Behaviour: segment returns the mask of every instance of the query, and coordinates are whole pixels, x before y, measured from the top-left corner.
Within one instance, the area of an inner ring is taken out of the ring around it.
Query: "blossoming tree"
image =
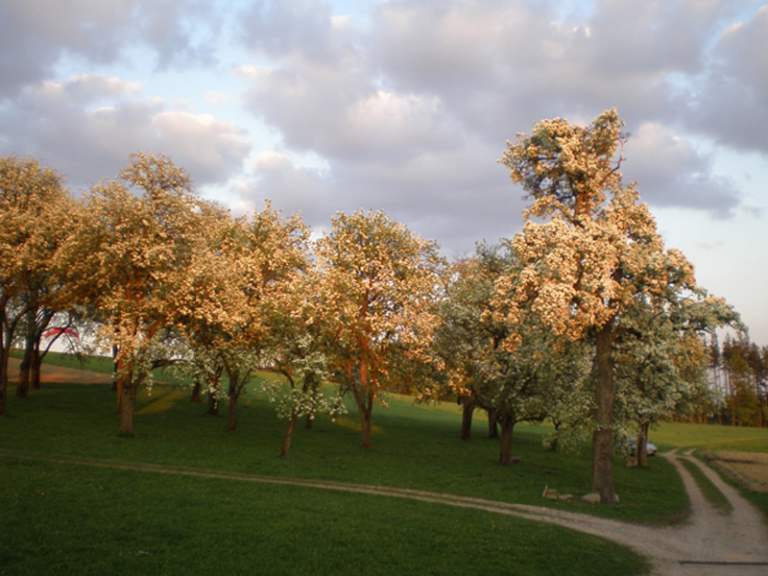
[[[501,162],[510,169],[512,181],[521,183],[532,203],[524,214],[526,220],[522,233],[515,237],[514,246],[523,264],[519,279],[515,281],[509,315],[513,321],[518,316],[522,304],[529,305],[552,331],[572,339],[593,338],[595,345],[595,371],[592,491],[599,494],[602,503],[615,503],[617,499],[613,478],[614,421],[614,352],[622,316],[639,294],[650,301],[664,302],[678,299],[681,294],[695,292],[693,267],[679,251],[665,248],[646,204],[641,204],[634,185],[623,185],[620,168],[624,139],[621,131],[623,124],[615,109],[603,112],[588,126],[573,125],[563,119],[543,120],[535,125],[531,135],[519,134],[516,143],[510,142]]]
[[[583,348],[553,334],[528,307],[516,307],[517,313],[511,322],[508,307],[515,298],[499,297],[500,279],[504,278],[508,286],[513,287],[520,271],[519,261],[509,242],[496,246],[479,245],[473,258],[462,260],[455,265],[446,297],[440,307],[444,323],[440,328],[438,342],[441,346],[449,369],[451,390],[493,414],[501,429],[499,463],[506,466],[514,463],[512,452],[514,427],[518,422],[543,420],[548,414],[551,400],[558,396],[549,389],[558,387],[568,389],[580,385],[586,376]],[[463,426],[468,426],[465,408]]]
[[[72,281],[78,283],[80,296],[91,308],[99,311],[105,320],[101,334],[104,345],[117,347],[118,408],[121,415],[119,431],[124,435],[133,435],[135,396],[140,384],[150,378],[153,361],[167,355],[163,340],[187,301],[195,252],[204,248],[205,216],[211,213],[211,205],[193,195],[191,180],[185,171],[175,166],[168,157],[140,153],[132,155],[130,165],[121,171],[119,180],[101,182],[92,190],[86,202],[87,208],[77,241],[70,247],[70,260],[79,264],[72,269]]]
[[[61,309],[71,301],[72,292],[69,285],[62,280],[61,248],[67,242],[75,227],[76,217],[75,203],[63,185],[63,178],[50,168],[43,168],[33,158],[21,159],[15,156],[0,157],[0,416],[4,413],[7,394],[9,350],[19,327],[31,316],[34,322],[38,309],[45,306],[52,310]],[[27,394],[29,378],[24,385],[23,378],[16,394],[23,396]]]
[[[333,373],[352,394],[359,411],[363,448],[371,447],[371,416],[374,403],[380,401],[383,393],[409,377],[409,372],[432,360],[430,346],[438,318],[434,311],[434,294],[439,282],[438,276],[442,261],[433,242],[424,240],[411,232],[403,225],[392,221],[383,212],[367,213],[361,210],[350,216],[340,212],[333,218],[331,232],[317,241],[317,263],[320,279],[316,288],[319,292],[331,341],[328,348]]]

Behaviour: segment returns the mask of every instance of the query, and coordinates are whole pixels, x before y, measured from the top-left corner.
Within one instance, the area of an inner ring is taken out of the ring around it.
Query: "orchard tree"
[[[627,428],[636,428],[635,443],[635,456],[640,467],[647,467],[647,445],[650,426],[661,419],[671,417],[688,399],[696,396],[697,391],[706,386],[704,367],[707,351],[696,335],[676,333],[667,315],[655,315],[644,308],[627,313],[622,320],[622,333],[616,349],[617,413],[619,419],[624,418]]]
[[[101,182],[93,188],[86,201],[86,211],[78,239],[71,248],[72,276],[84,301],[104,318],[100,341],[108,348],[116,347],[118,407],[121,416],[119,430],[122,435],[133,435],[135,398],[139,385],[151,379],[151,370],[157,360],[168,356],[167,337],[176,317],[183,312],[191,286],[191,269],[196,251],[205,250],[204,233],[208,218],[219,213],[211,205],[193,195],[191,180],[184,170],[175,166],[167,156],[139,153],[131,156],[131,165],[121,170],[119,180]]]
[[[501,430],[499,464],[509,465],[514,462],[512,454],[514,425],[524,421],[539,421],[548,416],[554,400],[563,397],[568,391],[580,388],[588,373],[588,350],[582,345],[554,335],[531,310],[517,307],[514,322],[510,322],[509,304],[514,301],[514,289],[519,278],[520,265],[509,241],[497,246],[478,245],[474,258],[461,260],[454,265],[445,298],[440,307],[443,323],[439,329],[436,343],[451,375],[451,390],[469,399],[464,408],[462,437],[466,437],[468,426],[472,423],[467,416],[467,404],[476,405],[495,415]],[[509,293],[502,298],[498,293],[502,278]]]
[[[293,302],[290,295],[292,287],[308,264],[308,230],[299,216],[284,218],[267,203],[263,210],[248,218],[222,221],[221,226],[209,238],[204,264],[197,266],[191,280],[198,287],[188,292],[188,301],[180,318],[179,329],[186,332],[203,370],[208,376],[220,374],[219,367],[227,374],[228,430],[236,430],[238,401],[254,370],[269,365],[271,352],[275,346],[275,326],[277,318],[289,313]]]
[[[694,403],[708,387],[707,374],[708,350],[703,337],[713,334],[717,328],[726,325],[741,331],[745,329],[733,308],[720,299],[709,298],[702,292],[697,295],[659,302],[655,306],[639,297],[626,311],[621,318],[616,350],[616,368],[619,414],[624,416],[627,426],[637,429],[635,453],[639,467],[647,467],[647,445],[649,428],[658,421],[691,409]]]
[[[40,389],[41,366],[45,357],[56,342],[63,343],[69,353],[77,354],[85,348],[78,332],[80,326],[87,324],[79,313],[76,306],[67,310],[58,311],[47,306],[39,306],[28,311],[22,326],[19,337],[24,347],[24,354],[20,363],[17,396],[25,396],[30,388],[35,389]]]
[[[363,448],[371,447],[371,419],[374,402],[380,402],[383,393],[411,379],[418,368],[434,360],[430,348],[434,332],[439,320],[435,312],[435,297],[442,261],[433,242],[424,240],[410,232],[404,225],[390,220],[383,212],[367,213],[361,210],[352,215],[339,213],[333,218],[331,232],[317,241],[317,266],[320,276],[317,287],[330,339],[329,352],[332,371],[354,398],[359,413]]]
[[[236,234],[229,236],[226,250],[231,258],[231,264],[236,274],[234,288],[238,294],[239,308],[232,316],[236,320],[227,324],[220,345],[225,359],[224,364],[229,380],[229,430],[236,429],[236,409],[238,400],[254,369],[268,364],[270,352],[274,347],[274,328],[278,318],[292,307],[291,288],[308,265],[308,230],[298,214],[285,219],[267,202],[262,211],[257,213],[248,221],[242,222]]]
[[[175,368],[194,382],[192,397],[193,402],[198,402],[202,389],[207,393],[207,415],[218,416],[221,397],[221,379],[225,369],[224,357],[220,345],[226,326],[238,323],[242,297],[237,289],[237,273],[227,258],[227,253],[223,246],[224,240],[237,225],[223,210],[216,218],[211,218],[202,233],[200,248],[193,255],[193,260],[187,275],[188,288],[183,295],[183,301],[174,320],[176,330],[183,340],[182,362],[176,364]]]
[[[589,372],[585,348],[556,335],[544,325],[532,309],[515,305],[514,321],[510,322],[509,305],[514,302],[514,291],[520,279],[520,262],[511,245],[506,242],[498,247],[479,246],[473,267],[474,273],[467,274],[465,288],[471,296],[454,303],[465,313],[464,327],[474,325],[470,331],[458,330],[457,334],[464,334],[464,350],[458,350],[464,364],[472,363],[468,371],[473,374],[473,388],[479,405],[495,415],[501,430],[499,464],[510,465],[514,462],[512,452],[514,427],[518,422],[543,420],[548,414],[549,400],[557,395],[550,389],[568,390],[580,386]],[[502,284],[511,292],[504,297],[499,297]]]
[[[310,428],[315,417],[322,412],[333,416],[345,412],[341,394],[327,395],[323,390],[331,378],[328,345],[328,324],[325,320],[322,306],[316,290],[318,283],[317,271],[310,267],[293,282],[287,295],[290,299],[274,318],[273,329],[273,342],[271,366],[286,378],[288,388],[276,380],[264,382],[264,387],[269,393],[270,399],[277,403],[277,414],[288,421],[283,438],[280,455],[288,458],[295,427],[299,418],[305,418],[305,427]]]
[[[513,291],[510,320],[515,322],[523,306],[529,306],[554,333],[575,340],[590,338],[595,342],[595,374],[592,491],[599,494],[602,503],[611,504],[617,501],[613,478],[614,422],[615,387],[614,382],[615,348],[621,319],[634,299],[641,295],[649,301],[662,302],[679,298],[681,294],[695,291],[693,267],[679,251],[665,249],[647,205],[641,204],[634,185],[623,186],[619,169],[625,136],[621,132],[623,124],[615,110],[607,110],[586,127],[571,124],[562,119],[544,120],[535,125],[531,135],[520,134],[514,144],[510,142],[501,162],[510,169],[512,181],[521,183],[532,203],[524,214],[526,220],[522,233],[515,237],[514,245],[523,266]],[[508,291],[502,290],[499,296],[507,298]],[[533,222],[534,217],[545,221],[541,223]]]
[[[31,321],[40,307],[59,309],[67,299],[69,291],[61,276],[61,248],[75,227],[76,205],[63,185],[61,176],[49,168],[43,168],[33,158],[21,159],[15,156],[0,157],[0,415],[4,414],[7,396],[9,351],[20,324]],[[16,391],[23,397],[27,394],[28,386]]]
[[[506,267],[500,247],[490,247],[482,243],[476,247],[476,252],[472,257],[462,258],[452,263],[446,271],[444,293],[438,304],[438,311],[441,321],[434,338],[433,348],[443,362],[446,375],[446,391],[450,394],[456,394],[462,407],[462,421],[460,437],[464,441],[471,438],[473,414],[476,408],[491,410],[479,401],[487,384],[480,368],[489,348],[500,346],[506,336],[506,332],[496,324],[483,321],[483,314],[490,310],[490,302],[494,295],[495,283]],[[496,423],[489,413],[489,420],[495,430]]]

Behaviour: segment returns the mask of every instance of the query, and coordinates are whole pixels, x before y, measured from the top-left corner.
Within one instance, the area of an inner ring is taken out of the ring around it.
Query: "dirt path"
[[[650,527],[542,507],[507,503],[455,495],[381,486],[239,474],[146,464],[29,455],[0,449],[0,456],[150,472],[299,486],[402,498],[482,510],[492,513],[511,515],[541,522],[547,522],[605,538],[634,549],[652,562],[655,574],[661,576],[713,576],[717,575],[764,576],[768,573],[768,528],[761,514],[736,491],[708,467],[690,456],[677,456],[671,453],[661,455],[675,465],[690,496],[692,509],[689,520],[681,525],[672,527]],[[697,465],[731,502],[734,510],[728,515],[721,514],[709,504],[688,472],[680,462],[683,457]],[[105,381],[110,376],[52,367],[48,381],[94,383]]]
[[[44,363],[41,367],[41,383],[62,383],[85,384],[112,384],[112,375],[95,372],[87,370],[82,370],[56,366]],[[9,382],[14,383],[18,383],[18,376],[20,360],[16,358],[9,358]]]

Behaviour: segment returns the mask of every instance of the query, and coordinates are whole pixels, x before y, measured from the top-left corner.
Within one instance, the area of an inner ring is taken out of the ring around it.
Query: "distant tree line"
[[[760,346],[750,341],[748,335],[742,334],[737,336],[726,335],[721,345],[717,337],[710,340],[708,350],[707,390],[698,396],[689,412],[675,415],[676,420],[703,423],[710,423],[739,426],[768,427],[768,346]]]

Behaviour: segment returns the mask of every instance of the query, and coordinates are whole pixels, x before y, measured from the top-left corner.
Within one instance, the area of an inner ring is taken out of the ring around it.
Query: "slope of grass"
[[[375,409],[373,450],[361,451],[355,411],[336,422],[319,417],[311,431],[297,427],[290,460],[277,457],[284,426],[255,384],[242,398],[238,433],[225,431],[226,404],[221,406],[222,417],[204,416],[204,407],[189,402],[190,389],[173,373],[158,371],[155,378],[167,383],[139,393],[135,439],[118,438],[114,393],[106,386],[46,385],[27,399],[9,398],[8,417],[0,419],[0,497],[5,504],[2,519],[4,539],[0,539],[0,574],[129,573],[165,574],[230,572],[279,574],[301,572],[330,573],[354,569],[363,574],[466,572],[466,557],[473,558],[471,569],[499,573],[512,562],[518,574],[641,573],[647,567],[630,552],[571,532],[477,512],[371,496],[317,492],[311,489],[102,469],[25,459],[23,455],[62,456],[186,466],[193,468],[408,487],[514,502],[556,506],[571,510],[648,523],[668,523],[686,517],[688,502],[680,480],[663,458],[651,459],[650,469],[627,469],[617,456],[614,476],[622,504],[610,507],[557,503],[540,498],[544,485],[577,495],[589,492],[590,454],[587,446],[579,455],[549,453],[540,446],[548,426],[517,426],[514,451],[523,461],[510,469],[495,465],[499,441],[487,439],[487,422],[477,417],[471,442],[458,441],[459,407],[450,404],[415,406],[408,397],[388,397],[389,409]],[[701,446],[768,453],[768,430],[667,423],[652,433],[652,440],[662,448]],[[48,363],[109,373],[112,369],[110,358],[92,358],[81,364],[70,356],[50,354]],[[768,513],[768,494],[746,494],[763,511]],[[222,554],[209,538],[233,543],[230,553]]]
[[[768,452],[768,428],[753,428],[700,424],[674,423],[663,423],[650,434],[651,441],[661,447],[667,448],[676,447],[680,448],[705,447],[746,451]]]
[[[163,575],[250,574],[280,575],[307,574],[416,575],[428,574],[611,575],[642,574],[648,567],[640,557],[614,544],[559,528],[483,512],[390,498],[269,485],[47,463],[5,458],[0,473],[0,498],[3,504],[3,537],[0,541],[0,575],[83,575],[124,574]]]
[[[615,477],[621,505],[611,507],[558,503],[541,499],[544,486],[580,496],[590,491],[590,454],[588,448],[578,455],[546,452],[542,447],[540,431],[519,426],[514,451],[522,460],[516,467],[497,466],[498,440],[488,440],[485,422],[477,422],[474,441],[463,442],[458,439],[460,416],[457,406],[452,410],[413,406],[409,401],[394,397],[389,399],[390,408],[374,410],[374,423],[380,432],[373,437],[373,449],[362,451],[353,409],[341,425],[321,416],[310,431],[297,427],[289,460],[278,457],[285,422],[277,419],[271,405],[252,387],[241,400],[238,432],[227,432],[225,417],[204,416],[204,406],[192,404],[186,394],[171,386],[154,386],[151,396],[144,390],[137,400],[136,439],[118,438],[118,417],[115,413],[115,394],[106,386],[49,385],[25,399],[10,398],[7,418],[0,427],[0,444],[4,450],[184,466],[251,473],[408,487],[514,502],[549,505],[641,522],[668,522],[683,516],[689,504],[681,482],[671,465],[657,458],[649,469],[627,469],[617,457]]]
[[[77,356],[69,354],[54,352],[48,352],[44,358],[44,364],[77,369],[81,369],[110,374],[114,371],[114,366],[111,358],[105,356],[85,355]],[[10,352],[11,357],[18,358],[23,358],[23,350],[15,349]]]

